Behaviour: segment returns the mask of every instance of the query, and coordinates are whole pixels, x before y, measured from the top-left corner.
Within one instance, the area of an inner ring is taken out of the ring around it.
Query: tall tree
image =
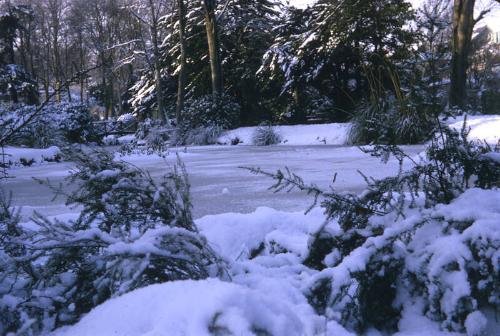
[[[187,47],[186,42],[186,9],[185,5],[184,0],[177,0],[178,12],[179,30],[178,34],[179,38],[180,58],[179,62],[178,85],[177,91],[176,112],[176,118],[177,124],[180,124],[182,117],[182,112],[184,105],[185,96],[186,78],[186,51]]]
[[[453,19],[453,38],[452,55],[450,93],[449,100],[450,105],[464,108],[467,102],[466,95],[466,77],[468,66],[468,61],[474,24],[474,12],[475,0],[454,0]]]
[[[452,53],[451,78],[449,100],[450,106],[455,106],[461,108],[465,108],[467,103],[467,93],[466,89],[467,71],[469,67],[469,57],[471,49],[472,38],[474,27],[491,9],[484,10],[474,19],[475,0],[454,0],[453,15],[453,38]],[[499,4],[500,0],[494,0]]]
[[[151,39],[153,50],[153,64],[155,76],[155,82],[156,94],[157,106],[156,113],[157,114],[153,115],[154,119],[160,120],[164,122],[166,121],[166,117],[164,105],[164,100],[162,87],[161,72],[160,54],[159,29],[159,21],[162,9],[162,0],[154,1],[156,0],[148,0],[150,15],[149,26],[151,34]]]
[[[218,25],[216,14],[217,4],[217,0],[203,0],[203,4],[205,16],[205,23],[208,46],[208,52],[210,64],[212,88],[212,93],[214,97],[222,95],[223,91],[223,84],[222,71],[219,46]]]

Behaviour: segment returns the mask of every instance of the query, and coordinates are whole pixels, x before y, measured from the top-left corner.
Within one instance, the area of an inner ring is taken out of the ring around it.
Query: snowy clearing
[[[59,162],[61,159],[61,152],[59,148],[55,146],[50,147],[45,149],[21,148],[8,146],[3,149],[3,153],[0,153],[0,159],[3,155],[8,166],[28,166],[51,162]]]
[[[190,178],[196,224],[215,251],[227,261],[231,278],[230,282],[215,279],[176,281],[145,287],[107,301],[94,309],[75,325],[56,330],[53,335],[207,335],[230,332],[235,335],[253,335],[266,332],[274,336],[303,335],[351,336],[356,335],[340,325],[333,310],[329,321],[315,311],[306,298],[315,281],[333,278],[336,290],[353,280],[348,274],[364,268],[372,253],[379,247],[420,220],[423,213],[411,210],[404,219],[378,218],[379,224],[387,229],[384,235],[369,240],[336,265],[319,272],[303,265],[313,235],[325,221],[323,210],[318,208],[303,214],[313,199],[298,191],[275,194],[268,190],[273,181],[261,176],[257,176],[240,167],[250,166],[273,172],[286,166],[309,182],[325,189],[330,185],[334,174],[338,173],[335,185],[337,191],[359,193],[365,188],[365,182],[358,170],[369,176],[380,178],[395,174],[399,166],[392,158],[386,165],[362,152],[359,148],[319,144],[303,146],[288,144],[284,146],[215,146],[176,148],[166,157],[134,154],[118,158],[145,170],[157,180],[180,157],[186,165]],[[495,230],[500,218],[500,191],[471,189],[449,205],[441,205],[428,213],[431,218],[475,223],[462,233],[451,232],[445,237],[438,221],[419,228],[415,235],[416,239],[407,247],[400,247],[406,255],[407,268],[417,271],[427,266],[426,272],[450,288],[440,303],[451,310],[461,296],[470,292],[469,284],[457,275],[450,277],[436,273],[457,258],[470,259],[466,245],[470,239],[498,242],[500,238]],[[35,211],[64,220],[74,219],[79,209],[68,209],[61,199],[51,202],[52,194],[47,188],[33,181],[31,177],[48,178],[55,184],[62,183],[74,166],[71,162],[51,163],[29,167],[13,166],[9,173],[14,177],[3,182],[7,190],[14,192],[14,205],[23,207],[22,214],[26,219]],[[461,334],[444,332],[440,325],[425,316],[425,303],[401,291],[398,298],[403,312],[396,336],[448,336]],[[467,318],[467,335],[494,335],[498,327],[491,311],[476,311]],[[473,137],[486,139],[490,144],[498,139],[495,129],[500,123],[500,116],[470,118]],[[290,142],[294,143],[316,141],[306,129],[302,137],[300,131],[308,126],[294,127],[297,134]],[[402,147],[414,159],[425,150],[424,144]],[[11,151],[19,155],[37,155],[43,151],[25,149]],[[332,235],[341,231],[337,222],[330,222],[328,230]],[[460,120],[452,120],[452,127],[459,128],[462,124]],[[492,251],[491,260],[499,260],[498,251]],[[422,260],[422,255],[432,256],[428,265]],[[374,328],[365,335],[382,335]],[[251,130],[246,130],[247,137],[251,137]],[[324,127],[333,131],[339,127]],[[335,260],[333,253],[327,257]]]

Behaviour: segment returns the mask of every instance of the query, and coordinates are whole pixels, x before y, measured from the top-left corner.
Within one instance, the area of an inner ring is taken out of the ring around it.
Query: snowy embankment
[[[8,146],[3,149],[3,153],[0,149],[0,161],[4,161],[8,166],[30,166],[35,164],[39,164],[49,162],[59,162],[61,159],[61,152],[59,148],[55,146],[50,147],[45,149],[25,148],[12,147]]]
[[[281,137],[281,145],[320,145],[324,144],[329,145],[343,145],[347,144],[349,132],[351,125],[350,123],[331,123],[329,124],[299,125],[287,126],[275,126],[274,129]],[[219,138],[219,143],[224,144],[229,144],[237,142],[242,145],[253,145],[252,137],[257,127],[243,127],[234,130],[228,131]],[[235,141],[236,138],[240,141]]]
[[[280,145],[298,146],[309,145],[348,145],[351,123],[331,123],[329,124],[300,125],[286,126],[275,126],[274,129],[282,138]],[[469,136],[470,140],[482,140],[494,145],[500,140],[500,115],[478,115],[478,116],[467,116],[467,127],[471,130]],[[219,143],[227,145],[234,143],[241,145],[253,145],[252,137],[258,127],[243,127],[228,131],[221,136],[218,140]],[[449,125],[454,129],[459,130],[463,127],[464,116],[453,118],[444,122]]]
[[[93,310],[74,326],[61,328],[53,334],[58,336],[109,335],[242,335],[271,335],[276,336],[309,335],[355,336],[332,319],[328,320],[316,314],[305,295],[308,283],[328,273],[340,281],[350,272],[364,264],[371,248],[395,232],[404,230],[421,215],[417,210],[407,219],[387,222],[388,233],[369,240],[338,265],[319,272],[308,268],[302,264],[311,234],[324,222],[324,216],[318,208],[307,214],[282,212],[267,208],[260,208],[250,214],[225,214],[203,217],[196,223],[212,245],[229,263],[232,282],[225,282],[215,279],[196,281],[179,281],[150,286],[108,301]],[[495,228],[500,219],[500,190],[470,189],[449,205],[441,205],[429,211],[430,218],[469,221],[474,224],[462,232],[446,232],[439,222],[434,222],[417,229],[414,240],[408,247],[407,261],[410,266],[419,264],[422,254],[439,252],[431,262],[434,272],[457,258],[456,252],[466,250],[470,237],[480,237],[485,240],[500,242],[499,232]],[[425,316],[425,306],[419,299],[403,295],[400,299],[403,303],[402,315],[399,323],[397,336],[448,336],[461,334],[440,331],[439,323],[432,321]],[[468,335],[495,335],[498,325],[490,311],[477,311],[468,317],[466,324]],[[471,289],[468,284],[455,277],[448,290],[446,297],[450,302]],[[492,259],[500,258],[499,251],[493,251]],[[377,330],[371,330],[367,335],[381,335]],[[467,260],[472,257],[462,253],[460,258]]]
[[[479,115],[475,116],[467,116],[467,127],[470,128],[469,138],[472,140],[480,140],[485,141],[489,144],[496,145],[500,139],[500,115]],[[464,116],[447,120],[447,123],[452,129],[459,130],[463,127]]]

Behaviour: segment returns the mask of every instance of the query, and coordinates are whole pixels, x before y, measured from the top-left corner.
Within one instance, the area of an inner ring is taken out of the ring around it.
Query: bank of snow
[[[274,129],[282,138],[280,145],[293,145],[297,146],[306,145],[344,145],[348,144],[349,134],[351,127],[351,123],[331,123],[329,124],[297,125],[287,126],[275,126]],[[480,115],[476,116],[467,116],[467,127],[471,130],[469,135],[471,140],[482,140],[494,145],[500,140],[500,115]],[[252,136],[258,127],[243,127],[225,132],[218,140],[219,143],[224,144],[253,145]],[[464,115],[445,121],[453,129],[460,130],[463,125]]]
[[[145,287],[118,298],[112,299],[97,307],[73,327],[60,330],[53,335],[83,336],[110,335],[195,335],[199,336],[210,335],[250,335],[260,330],[265,330],[273,335],[304,335],[310,332],[293,305],[289,302],[276,301],[272,295],[255,291],[241,285],[225,282],[215,279],[200,281],[179,281]]]
[[[8,146],[3,149],[4,150],[0,149],[0,162],[5,162],[9,166],[30,166],[34,164],[39,164],[49,162],[57,162],[61,160],[61,152],[59,148],[54,146],[44,149],[27,148],[13,147]]]
[[[497,144],[500,139],[500,115],[480,115],[476,116],[467,116],[467,126],[470,130],[469,137],[470,140],[474,140],[485,141],[493,146]],[[451,128],[458,131],[462,129],[463,125],[464,117],[462,116],[457,118],[449,119],[447,122]]]
[[[280,135],[282,140],[281,145],[343,145],[347,143],[349,131],[351,127],[351,123],[331,123],[329,124],[299,125],[287,126],[275,126],[275,131]],[[238,139],[240,145],[253,145],[252,141],[252,137],[257,127],[244,127],[229,131],[223,134],[217,141],[223,144],[229,144],[237,142],[236,139]]]

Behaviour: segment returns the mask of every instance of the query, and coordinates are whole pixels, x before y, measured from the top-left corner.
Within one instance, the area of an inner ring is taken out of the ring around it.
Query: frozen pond
[[[208,214],[216,214],[230,212],[251,212],[260,206],[268,206],[279,210],[292,211],[303,210],[309,206],[311,199],[303,193],[297,191],[275,194],[267,189],[274,182],[267,177],[254,175],[239,167],[246,166],[259,167],[267,171],[273,172],[280,168],[288,167],[308,182],[314,183],[323,188],[328,188],[335,173],[337,173],[336,190],[358,192],[364,188],[364,181],[357,171],[361,171],[367,175],[379,178],[395,173],[398,168],[396,162],[392,161],[385,165],[363,153],[357,147],[346,147],[318,145],[316,146],[280,146],[264,147],[242,146],[217,146],[188,148],[187,152],[179,151],[182,159],[185,163],[189,174],[192,188],[194,218],[198,218]],[[35,210],[43,214],[50,215],[75,211],[67,208],[63,199],[52,200],[53,196],[50,190],[34,181],[32,177],[43,179],[48,178],[55,184],[64,183],[64,178],[72,167],[71,162],[49,164],[26,168],[15,168],[9,172],[16,177],[4,183],[7,190],[13,192],[14,205],[23,207],[23,216],[28,216]],[[154,156],[128,156],[126,160],[150,172],[153,177],[161,176],[176,159],[176,155],[171,154],[164,159]],[[402,147],[412,156],[424,150],[422,145]]]

